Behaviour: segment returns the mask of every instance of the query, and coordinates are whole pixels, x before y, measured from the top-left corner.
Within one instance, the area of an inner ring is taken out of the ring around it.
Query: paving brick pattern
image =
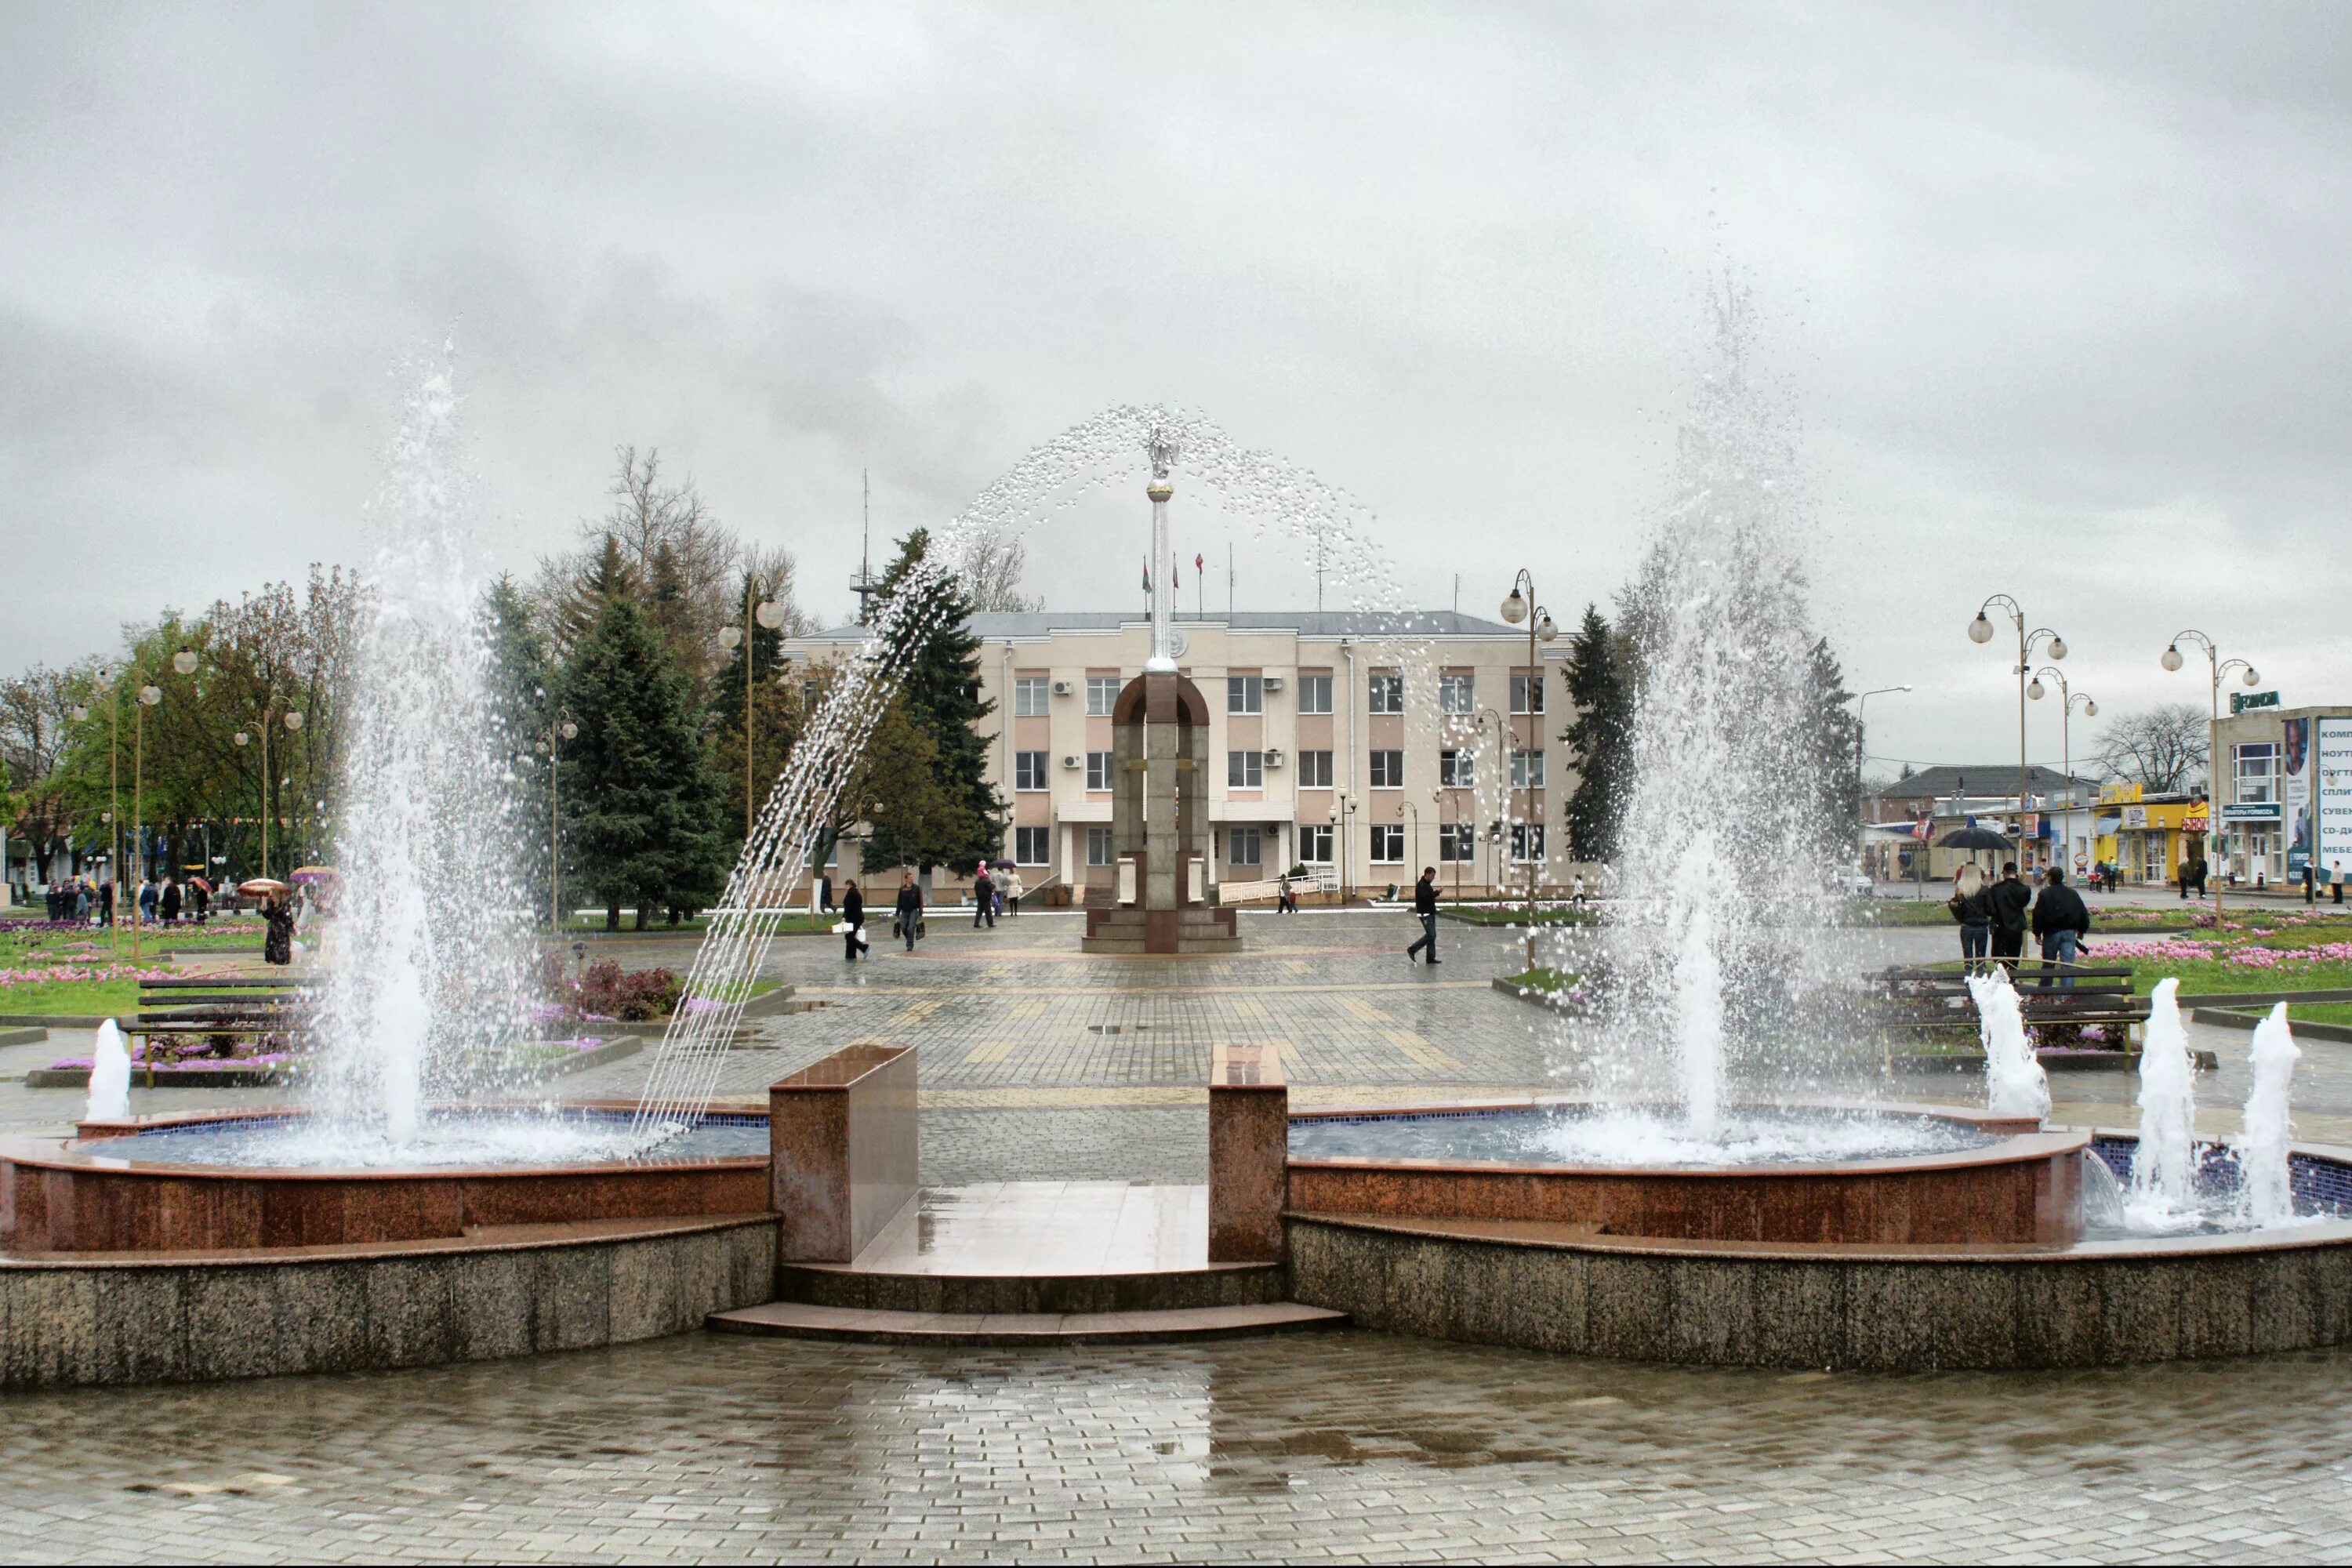
[[[0,1438],[0,1551],[14,1560],[1684,1560],[1739,1561],[2340,1560],[2352,1551],[2352,1357],[2317,1356],[2077,1375],[1872,1377],[1635,1368],[1347,1331],[1208,1345],[1086,1350],[917,1350],[691,1336],[615,1351],[400,1374],[13,1397]]]

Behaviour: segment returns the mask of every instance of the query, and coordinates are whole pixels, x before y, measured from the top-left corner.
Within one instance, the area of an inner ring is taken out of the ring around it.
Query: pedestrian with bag
[[[1409,963],[1425,947],[1428,954],[1427,963],[1432,965],[1439,964],[1436,942],[1437,900],[1434,885],[1434,867],[1425,868],[1413,890],[1413,909],[1423,926],[1423,935],[1406,949]]]
[[[1020,903],[1024,889],[1019,870],[1016,866],[1006,870],[1002,889],[1006,910],[1010,917],[1017,919],[1020,912]]]
[[[993,929],[995,922],[994,897],[995,889],[985,860],[975,868],[973,889],[974,911],[972,925],[975,930],[980,928],[984,919],[990,929]]]
[[[902,871],[902,883],[897,894],[894,919],[894,932],[903,938],[905,952],[914,952],[922,922],[922,898],[913,870]]]
[[[1947,906],[1959,927],[1965,973],[1980,973],[1990,947],[1992,912],[1983,878],[1976,866],[1972,863],[1962,866],[1954,874],[1954,892]]]
[[[858,884],[853,879],[849,883],[841,900],[842,929],[845,939],[845,961],[855,963],[868,942],[864,929],[864,902]]]
[[[2034,901],[2032,912],[2032,929],[2040,941],[2040,952],[2044,966],[2039,984],[2048,989],[2056,972],[2073,969],[2092,921],[2086,903],[2074,889],[2065,885],[2063,871],[2054,866],[2047,871],[2045,885]],[[2064,973],[2057,982],[2063,988],[2073,988],[2074,982],[2071,973]]]

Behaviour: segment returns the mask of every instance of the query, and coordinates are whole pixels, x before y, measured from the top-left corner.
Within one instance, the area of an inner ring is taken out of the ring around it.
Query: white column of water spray
[[[388,452],[387,471],[373,514],[381,542],[368,575],[369,601],[340,700],[342,727],[338,819],[332,837],[343,963],[327,977],[320,1025],[321,1106],[352,1141],[382,1136],[396,1146],[414,1141],[427,1095],[460,1095],[503,1082],[527,1013],[530,905],[516,867],[520,834],[513,785],[514,738],[501,735],[489,698],[491,651],[478,612],[485,578],[467,570],[462,547],[471,518],[453,371],[446,361],[425,374]]]
[[[1979,1014],[1980,1037],[1986,1055],[1988,1109],[2000,1115],[2047,1119],[2052,1104],[2046,1073],[2038,1061],[2026,1031],[2019,997],[2004,969],[1997,967],[1989,974],[1970,976],[1967,984]]]
[[[2158,980],[2151,997],[2151,1015],[2144,1029],[2138,1101],[2141,1111],[2138,1141],[2134,1155],[2128,1215],[2135,1226],[2164,1228],[2195,1214],[2197,1194],[2194,1140],[2194,1075],[2186,1030],[2177,1002],[2178,978]]]
[[[2302,1053],[2293,1039],[2285,1002],[2276,1004],[2253,1032],[2250,1054],[2253,1082],[2244,1105],[2242,1134],[2237,1142],[2240,1175],[2239,1212],[2242,1222],[2258,1226],[2285,1224],[2295,1218],[2290,1171],[2290,1090],[2294,1064]]]
[[[856,657],[842,668],[771,794],[722,896],[686,981],[685,997],[653,1058],[631,1131],[641,1148],[700,1118],[715,1092],[749,993],[815,847],[816,838],[915,651],[939,618],[946,574],[975,534],[1018,539],[1045,510],[1066,510],[1097,485],[1129,482],[1156,445],[1180,454],[1187,481],[1211,510],[1220,505],[1304,541],[1319,541],[1353,609],[1389,612],[1403,606],[1396,581],[1358,525],[1369,513],[1348,494],[1267,454],[1242,447],[1204,418],[1165,408],[1124,406],[1105,411],[1034,449],[932,537],[927,559],[882,608]],[[1390,644],[1392,656],[1404,658],[1415,638]]]
[[[1609,933],[1612,1010],[1601,1084],[1618,1098],[1678,1097],[1696,1129],[1712,1136],[1730,1070],[1741,1056],[1780,1050],[1772,1081],[1794,1087],[1821,1041],[1801,1016],[1832,972],[1837,828],[1824,809],[1823,760],[1811,750],[1812,635],[1806,624],[1807,585],[1794,550],[1811,529],[1799,489],[1790,421],[1748,372],[1749,326],[1743,299],[1734,292],[1719,300],[1715,363],[1680,433],[1671,502],[1659,520],[1620,623],[1641,658],[1631,734],[1634,775],[1620,833],[1622,920]]]

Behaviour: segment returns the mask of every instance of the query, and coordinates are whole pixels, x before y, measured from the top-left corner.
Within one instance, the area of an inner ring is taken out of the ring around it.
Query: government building
[[[1435,865],[1445,893],[1524,890],[1531,868],[1551,888],[1571,874],[1563,810],[1575,782],[1560,742],[1565,640],[1539,645],[1531,668],[1527,630],[1449,612],[1246,612],[1176,622],[1179,666],[1207,699],[1211,715],[1209,819],[1211,879],[1240,897],[1264,896],[1251,888],[1302,865],[1326,887],[1380,894]],[[1028,895],[1051,901],[1113,877],[1111,707],[1125,683],[1140,673],[1150,650],[1150,620],[1140,613],[975,613],[982,693],[994,701],[991,773],[1011,813],[1003,857],[1018,863]],[[786,656],[816,666],[854,657],[866,628],[849,626],[788,641]],[[896,867],[862,870],[861,882],[895,881]],[[844,869],[855,869],[856,845],[843,847]]]

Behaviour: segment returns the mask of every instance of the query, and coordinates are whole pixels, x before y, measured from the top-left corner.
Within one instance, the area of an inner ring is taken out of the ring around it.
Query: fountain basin
[[[425,1165],[272,1163],[265,1157],[275,1135],[296,1140],[319,1125],[304,1111],[280,1108],[161,1116],[80,1125],[72,1138],[22,1138],[0,1142],[0,1246],[11,1253],[202,1251],[405,1242],[462,1237],[487,1227],[696,1216],[757,1215],[768,1212],[767,1116],[759,1110],[715,1115],[705,1123],[740,1132],[748,1151],[740,1154],[694,1149],[654,1158],[516,1159]],[[616,1103],[565,1107],[564,1115],[585,1122],[624,1127],[635,1106]],[[206,1163],[257,1150],[265,1155],[252,1163]],[[593,1148],[606,1141],[568,1140]]]
[[[1509,1221],[1584,1226],[1613,1236],[1757,1242],[2063,1244],[2082,1232],[2081,1156],[2090,1134],[2042,1132],[2033,1121],[1948,1108],[1888,1107],[1732,1108],[1724,1121],[1751,1133],[1752,1157],[1703,1163],[1704,1152],[1661,1135],[1664,1119],[1624,1115],[1577,1100],[1546,1099],[1473,1105],[1293,1113],[1287,1203],[1292,1213]],[[1516,1148],[1517,1158],[1475,1158]]]

